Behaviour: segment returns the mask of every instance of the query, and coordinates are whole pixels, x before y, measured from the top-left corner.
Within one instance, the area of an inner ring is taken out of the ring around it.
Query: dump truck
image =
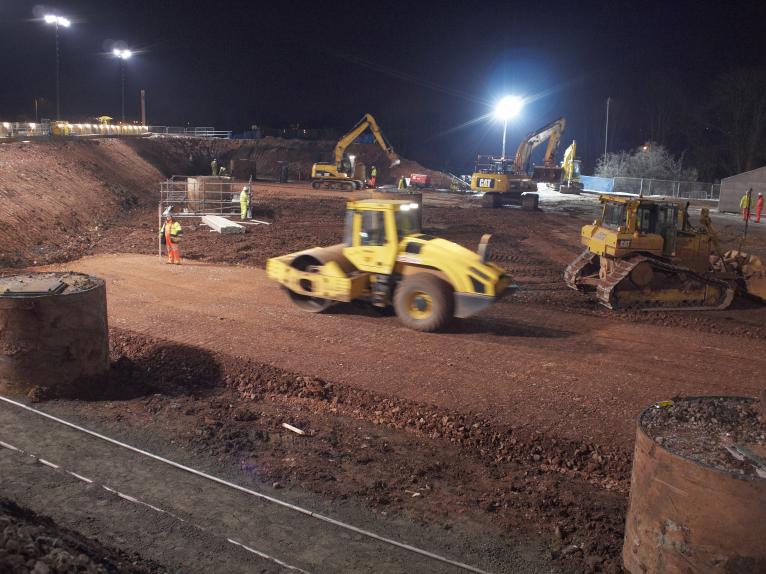
[[[411,329],[428,332],[443,329],[452,319],[469,317],[486,308],[515,288],[505,271],[487,260],[489,235],[483,235],[476,253],[453,242],[421,233],[417,215],[418,204],[396,199],[362,199],[348,202],[347,206],[344,239],[343,243],[327,247],[318,247],[270,259],[267,263],[267,276],[283,286],[293,303],[307,312],[322,312],[339,302],[365,301],[378,308],[393,308],[400,321]]]
[[[571,289],[595,292],[599,303],[610,309],[674,310],[697,310],[724,309],[730,305],[736,294],[762,300],[766,297],[766,269],[759,258],[739,251],[723,252],[707,209],[701,209],[699,228],[691,225],[688,212],[689,200],[601,195],[602,213],[592,224],[582,227],[580,239],[586,249],[565,269],[564,280]]]

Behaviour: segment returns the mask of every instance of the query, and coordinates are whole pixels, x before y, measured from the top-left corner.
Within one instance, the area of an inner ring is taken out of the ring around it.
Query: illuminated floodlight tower
[[[68,28],[71,26],[71,21],[64,17],[58,15],[46,14],[44,17],[44,23],[55,25],[55,39],[56,61],[56,119],[60,121],[60,59],[59,36],[59,27]]]
[[[123,125],[125,122],[125,83],[126,85],[125,76],[125,62],[132,57],[132,52],[128,49],[114,48],[112,54],[119,59],[121,74],[121,118]]]
[[[495,108],[495,117],[503,121],[502,159],[506,159],[506,141],[507,125],[509,120],[515,118],[520,113],[524,103],[522,98],[518,96],[504,96],[497,104]]]

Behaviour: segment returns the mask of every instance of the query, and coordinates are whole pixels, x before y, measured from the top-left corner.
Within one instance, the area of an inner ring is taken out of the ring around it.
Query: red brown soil
[[[623,453],[599,451],[593,444],[552,440],[524,429],[513,430],[480,417],[387,396],[287,371],[268,364],[112,329],[112,384],[89,398],[90,403],[72,402],[68,408],[97,422],[107,433],[128,433],[140,430],[153,440],[173,441],[177,448],[215,457],[223,464],[238,468],[244,478],[279,487],[298,487],[337,500],[355,498],[385,515],[438,524],[447,529],[466,521],[482,523],[511,544],[525,537],[542,539],[566,571],[579,571],[584,563],[610,572],[619,569],[615,557],[621,544],[628,462]],[[307,437],[296,436],[281,426],[285,421],[307,432]]]
[[[155,138],[130,140],[126,141],[141,157],[167,175],[198,174],[209,174],[211,160],[215,157],[220,165],[228,166],[231,160],[240,159],[256,160],[257,178],[277,179],[282,165],[287,165],[290,180],[305,181],[310,180],[311,166],[316,162],[332,162],[335,142],[321,141],[288,140],[272,137],[268,137],[258,140],[203,140]],[[346,153],[355,155],[358,161],[365,164],[368,169],[374,164],[378,170],[378,185],[396,185],[401,176],[409,177],[413,172],[430,175],[434,186],[449,187],[449,179],[443,173],[429,169],[414,161],[403,158],[398,166],[390,167],[390,161],[378,145],[371,144],[352,144]]]
[[[617,569],[636,417],[647,405],[678,395],[757,395],[763,383],[766,309],[743,301],[723,313],[614,313],[564,286],[563,268],[579,251],[579,227],[592,216],[593,205],[574,203],[532,214],[513,209],[483,210],[456,196],[428,194],[424,214],[425,230],[475,249],[482,233],[492,232],[492,258],[506,268],[522,289],[476,317],[458,322],[445,333],[426,335],[405,330],[394,317],[383,317],[363,306],[341,304],[321,315],[307,315],[292,307],[282,292],[259,271],[269,257],[340,240],[345,194],[261,183],[256,186],[257,216],[272,226],[249,226],[245,236],[222,236],[184,220],[183,266],[174,268],[142,254],[156,254],[156,210],[150,205],[99,229],[100,236],[70,253],[99,255],[67,264],[65,268],[96,274],[108,280],[110,322],[114,330],[115,379],[128,394],[101,397],[129,401],[74,404],[111,426],[132,425],[216,454],[267,482],[281,482],[339,498],[359,498],[385,512],[404,512],[428,521],[453,521],[455,509],[510,533],[525,527],[549,537],[553,554],[579,570]],[[731,247],[741,226],[732,217],[718,225],[725,243]],[[766,235],[753,228],[748,249],[765,256]],[[297,439],[279,428],[286,421],[311,431],[311,439]]]
[[[759,455],[766,454],[766,420],[761,421],[762,406],[759,400],[735,397],[704,397],[700,398],[683,398],[672,401],[672,404],[650,409],[642,415],[641,423],[648,436],[671,452],[721,470],[742,475],[755,476],[757,465],[740,455],[736,459],[727,448],[737,444]]]
[[[144,232],[156,208],[160,181],[175,174],[209,174],[211,158],[217,157],[222,166],[231,159],[244,158],[257,160],[258,177],[275,178],[282,161],[288,163],[291,179],[308,180],[312,163],[330,159],[334,143],[266,138],[259,140],[201,140],[165,138],[139,138],[125,140],[113,139],[78,140],[25,143],[7,143],[0,145],[0,245],[0,268],[44,264],[73,259],[86,253],[101,241],[120,238],[109,231],[114,225],[134,232],[142,223]],[[349,150],[369,165],[378,165],[380,184],[395,184],[400,176],[415,172],[431,174],[435,183],[449,185],[444,176],[407,159],[390,171],[383,151],[371,144],[356,144]],[[258,215],[269,215],[268,211],[259,211]],[[128,245],[139,245],[128,238]]]
[[[37,264],[71,259],[90,247],[101,233],[103,222],[110,221],[121,213],[129,213],[138,206],[156,197],[157,182],[163,178],[162,174],[144,161],[120,140],[107,140],[39,142],[33,144],[13,143],[0,145],[0,228],[0,267]]]
[[[148,562],[137,556],[129,556],[119,550],[107,547],[94,540],[85,538],[75,532],[61,527],[51,520],[20,507],[6,499],[0,497],[0,572],[11,574],[31,573],[36,574],[62,574],[74,572],[89,574],[123,573],[136,574],[146,574],[166,571],[159,565]]]

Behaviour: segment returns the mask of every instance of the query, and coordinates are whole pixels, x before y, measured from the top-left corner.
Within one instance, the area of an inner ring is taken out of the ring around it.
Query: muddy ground
[[[577,240],[580,226],[592,219],[597,205],[586,200],[550,201],[539,214],[512,209],[485,211],[466,198],[447,195],[426,196],[424,230],[474,248],[484,232],[492,233],[491,258],[507,269],[521,290],[478,317],[456,323],[447,333],[430,336],[402,330],[394,317],[382,317],[367,308],[344,305],[318,317],[299,314],[257,271],[269,257],[341,240],[344,194],[315,193],[303,187],[256,184],[257,217],[273,225],[250,226],[244,236],[219,236],[192,220],[184,220],[183,268],[179,270],[134,254],[157,254],[157,213],[148,196],[88,234],[88,241],[49,247],[47,261],[73,260],[59,267],[99,273],[108,279],[112,333],[113,384],[85,401],[66,400],[41,387],[31,396],[43,407],[133,441],[162,442],[169,450],[216,459],[220,471],[279,490],[308,493],[332,501],[353,501],[384,516],[451,529],[468,523],[475,537],[483,530],[512,548],[526,546],[544,568],[566,571],[618,571],[636,415],[649,404],[681,394],[756,394],[763,381],[766,309],[743,300],[722,312],[613,312],[599,306],[590,298],[565,288],[562,269],[581,250]],[[735,217],[715,216],[725,244],[734,247],[742,227]],[[748,250],[766,256],[766,232],[751,228]],[[280,427],[284,421],[304,429],[308,436],[297,437]]]
[[[123,552],[99,543],[67,528],[63,528],[48,518],[37,514],[7,499],[0,497],[0,571],[5,573],[62,574],[77,572],[89,574],[102,574],[123,572],[130,574],[144,574],[165,572],[164,568],[156,563],[149,562],[137,555],[130,556]]]

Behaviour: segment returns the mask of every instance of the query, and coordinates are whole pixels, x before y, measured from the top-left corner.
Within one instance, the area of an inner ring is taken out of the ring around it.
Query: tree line
[[[623,124],[632,124],[645,139],[645,143],[632,150],[606,154],[599,159],[595,174],[611,177],[615,175],[669,179],[712,181],[766,165],[766,68],[749,68],[732,70],[704,83],[703,88],[694,88],[684,84],[683,75],[673,70],[657,72],[643,79],[643,88],[634,90],[635,98],[631,105],[631,118]]]

